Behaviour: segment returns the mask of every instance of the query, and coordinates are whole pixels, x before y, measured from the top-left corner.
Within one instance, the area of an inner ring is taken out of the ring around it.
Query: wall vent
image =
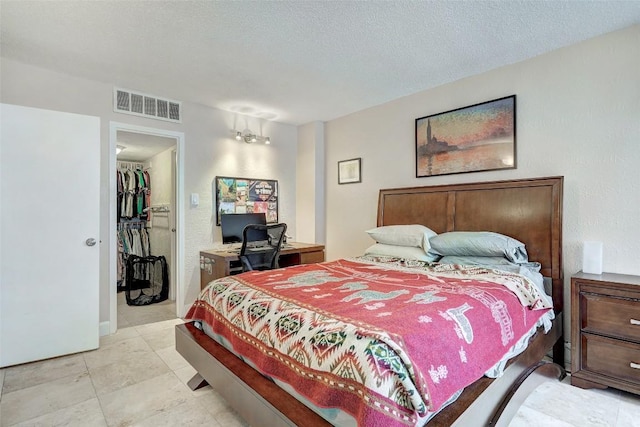
[[[152,95],[120,88],[114,88],[114,111],[116,112],[174,122],[181,123],[181,102],[173,100],[165,99]]]

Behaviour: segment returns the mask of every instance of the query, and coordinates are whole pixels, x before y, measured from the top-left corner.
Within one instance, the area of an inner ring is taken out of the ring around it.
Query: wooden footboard
[[[313,427],[331,425],[306,406],[298,401],[274,383],[246,364],[240,359],[210,338],[191,323],[176,325],[176,349],[217,392],[224,397],[229,405],[242,416],[245,421],[251,425],[276,427],[301,425]]]
[[[330,426],[328,422],[210,338],[191,323],[176,325],[176,349],[217,392],[251,425],[288,426]],[[563,369],[555,364],[539,363],[562,335],[562,314],[554,320],[552,329],[547,335],[540,332],[533,337],[527,350],[510,362],[502,377],[497,379],[483,378],[466,388],[457,401],[445,408],[426,425],[430,427],[471,426],[489,425],[496,426],[506,426],[528,394],[545,378],[564,375]]]

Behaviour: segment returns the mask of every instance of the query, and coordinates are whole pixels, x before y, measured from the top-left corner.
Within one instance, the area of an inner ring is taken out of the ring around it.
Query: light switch
[[[199,205],[199,194],[197,193],[191,193],[191,205],[194,206],[194,207]]]

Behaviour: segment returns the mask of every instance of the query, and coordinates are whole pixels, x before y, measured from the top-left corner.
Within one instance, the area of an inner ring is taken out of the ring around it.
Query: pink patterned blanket
[[[548,308],[530,281],[520,275],[474,267],[440,265],[412,269],[368,261],[342,260],[261,272],[250,272],[217,280],[206,286],[185,318],[205,322],[239,354],[265,375],[289,383],[300,394],[322,408],[337,407],[350,414],[363,426],[419,425],[437,411],[454,394],[479,378],[502,357],[517,340],[533,327]]]

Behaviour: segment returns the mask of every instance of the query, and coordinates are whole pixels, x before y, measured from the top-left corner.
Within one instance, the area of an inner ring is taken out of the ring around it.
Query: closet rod
[[[144,164],[142,163],[137,162],[121,161],[117,161],[117,167],[118,169],[139,170],[143,170],[144,168]]]

